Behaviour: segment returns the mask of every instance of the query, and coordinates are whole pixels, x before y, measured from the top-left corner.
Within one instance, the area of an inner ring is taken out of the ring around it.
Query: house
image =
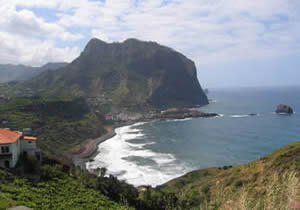
[[[0,95],[0,100],[9,100],[9,98],[8,97],[4,95]]]
[[[21,154],[33,156],[40,156],[40,153],[38,149],[36,144],[37,138],[28,136],[24,136],[22,132],[12,131],[11,131],[7,129],[0,129],[0,167],[5,168],[14,168],[16,165],[18,161]]]
[[[106,115],[105,118],[106,121],[110,121],[114,118],[110,115]]]

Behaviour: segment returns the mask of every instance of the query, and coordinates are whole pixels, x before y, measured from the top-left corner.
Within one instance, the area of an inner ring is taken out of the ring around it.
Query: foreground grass
[[[85,187],[71,178],[66,178],[62,179],[54,179],[53,181],[45,182],[41,182],[35,185],[24,179],[16,179],[12,182],[4,185],[0,185],[0,209],[4,209],[15,206],[22,205],[35,209],[104,209],[102,210],[111,209],[127,209],[118,204],[111,201],[106,197],[100,193],[95,190],[85,188]]]
[[[300,142],[296,142],[277,151],[259,160],[250,163],[235,167],[229,167],[205,169],[192,172],[171,181],[166,184],[154,189],[149,189],[140,193],[140,197],[153,205],[157,205],[156,209],[225,209],[256,210],[292,209],[290,207],[293,202],[300,202],[300,184],[299,180],[300,172]]]
[[[121,193],[122,189],[120,182],[115,179],[103,178],[105,177],[99,178],[77,168],[69,168],[60,164],[50,165],[45,164],[36,168],[36,164],[34,171],[31,171],[31,175],[21,176],[17,176],[0,169],[0,209],[6,209],[10,207],[22,205],[35,209],[88,209],[101,209],[105,210],[110,209],[131,209],[126,202],[122,203],[121,199],[116,200]],[[113,183],[119,186],[119,191],[117,194],[113,192],[108,192]],[[125,186],[125,187],[130,188],[130,186]],[[113,197],[114,201],[109,196]],[[105,192],[108,195],[104,195]]]

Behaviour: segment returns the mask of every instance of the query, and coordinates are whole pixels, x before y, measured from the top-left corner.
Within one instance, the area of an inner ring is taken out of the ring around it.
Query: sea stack
[[[281,114],[292,114],[294,113],[292,108],[289,106],[285,104],[279,104],[277,107],[276,113]]]

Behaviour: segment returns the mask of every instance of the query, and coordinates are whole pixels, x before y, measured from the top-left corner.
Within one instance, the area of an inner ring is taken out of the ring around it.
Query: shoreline
[[[187,115],[179,116],[175,114],[175,117],[174,115],[168,116],[157,116],[150,119],[145,118],[143,119],[133,121],[129,121],[125,122],[115,125],[108,126],[108,131],[106,134],[94,139],[88,139],[81,143],[81,147],[78,151],[71,154],[71,159],[75,166],[79,166],[82,169],[87,169],[86,167],[86,163],[95,157],[98,153],[98,145],[112,138],[116,135],[115,129],[126,126],[133,125],[140,122],[149,122],[155,120],[179,119],[194,118],[208,118],[216,116],[218,116],[218,114],[212,113],[208,113],[200,112],[199,111],[200,115],[198,115],[194,113],[191,115]]]
[[[83,147],[83,151],[81,151],[77,154],[73,154],[72,157],[72,162],[73,162],[75,166],[79,166],[82,169],[87,169],[86,167],[86,163],[95,157],[98,153],[98,146],[102,143],[112,138],[116,135],[115,129],[122,127],[127,126],[133,125],[140,122],[149,122],[149,120],[140,120],[136,121],[130,121],[111,126],[106,134],[94,139],[88,139],[84,142],[82,143],[81,148]]]

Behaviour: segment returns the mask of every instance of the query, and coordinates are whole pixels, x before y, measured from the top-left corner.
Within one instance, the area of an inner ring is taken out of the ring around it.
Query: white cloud
[[[68,40],[73,41],[81,39],[82,37],[81,35],[68,32],[61,26],[55,23],[50,23],[45,21],[41,18],[37,17],[32,11],[25,9],[18,11],[13,7],[8,8],[3,6],[0,10],[0,21],[1,27],[3,31],[10,32],[14,34],[18,34],[26,36],[40,36],[48,38],[46,39],[53,38],[58,38],[64,40]]]
[[[198,65],[219,62],[231,62],[250,59],[281,56],[291,53],[298,53],[298,49],[291,47],[296,44],[297,40],[300,35],[299,31],[295,32],[295,28],[300,28],[299,17],[298,13],[300,4],[292,0],[263,0],[259,1],[247,0],[214,0],[210,1],[204,0],[173,1],[149,0],[139,1],[127,0],[108,0],[103,3],[94,6],[90,13],[88,9],[94,3],[86,2],[86,7],[79,7],[74,10],[74,14],[69,14],[61,17],[60,22],[66,24],[77,24],[82,26],[86,23],[93,28],[90,34],[106,41],[116,41],[123,40],[130,37],[134,37],[145,40],[153,40],[172,47],[179,50],[188,55],[198,63]]]
[[[9,3],[0,0],[0,8],[9,4],[13,9],[8,18],[1,18],[0,25],[4,26],[4,32],[16,34],[29,39],[33,37],[42,36],[51,40],[54,47],[56,39],[67,40],[76,40],[82,38],[80,34],[68,32],[69,26],[77,27],[86,32],[105,41],[120,41],[132,37],[144,40],[152,40],[174,48],[189,56],[199,65],[205,65],[230,62],[238,62],[242,60],[248,60],[279,57],[285,55],[299,55],[300,31],[300,2],[296,0],[187,0],[144,0],[140,1],[132,0],[107,0],[103,1],[87,0],[53,0],[49,1],[37,0],[13,0]],[[49,23],[29,10],[33,8],[50,8],[56,10],[58,21]],[[26,7],[20,11],[15,10],[16,5]],[[0,16],[6,13],[1,12]],[[92,37],[84,37],[88,39]]]
[[[19,5],[13,1],[8,3],[0,0],[0,63],[18,63],[30,65],[41,65],[51,61],[51,62],[58,61],[70,61],[78,55],[80,51],[78,47],[57,47],[56,42],[60,40],[63,41],[76,41],[81,39],[84,37],[77,33],[71,33],[64,27],[54,22],[47,22],[42,17],[38,17],[29,9],[25,9],[17,10],[15,6]],[[39,1],[31,1],[36,3]],[[43,4],[43,7],[48,5]],[[23,1],[28,3],[30,1]],[[45,0],[40,2],[46,2]]]
[[[22,36],[9,34],[11,33],[0,32],[0,63],[24,64],[27,65],[40,66],[48,62],[63,61],[70,62],[79,55],[80,49],[76,47],[56,48],[54,41],[41,41],[23,38]]]

